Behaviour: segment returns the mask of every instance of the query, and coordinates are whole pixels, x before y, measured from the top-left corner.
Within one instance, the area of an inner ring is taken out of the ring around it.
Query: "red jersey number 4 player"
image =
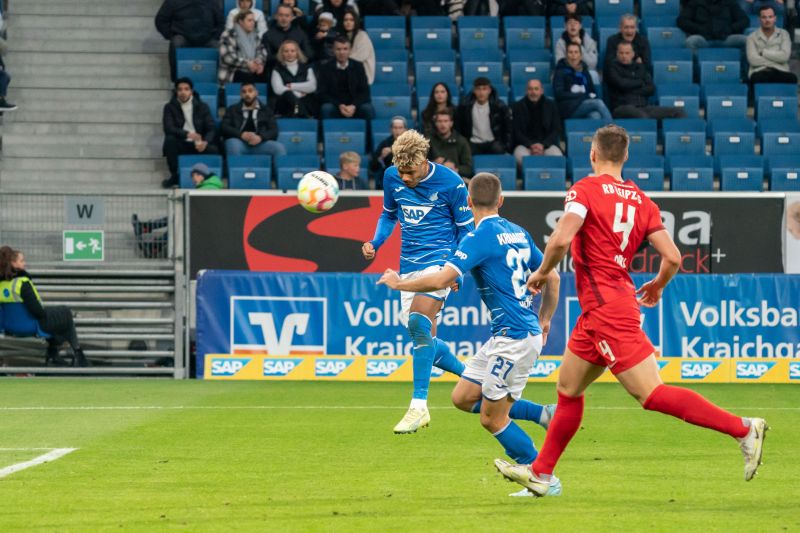
[[[514,465],[498,458],[494,464],[506,478],[522,485],[537,497],[560,493],[560,483],[552,473],[559,458],[579,428],[583,414],[585,389],[608,368],[625,388],[646,409],[671,415],[693,424],[728,434],[738,440],[745,460],[744,480],[752,479],[760,463],[765,432],[768,428],[764,419],[738,417],[720,408],[692,390],[666,385],[661,381],[652,343],[641,329],[639,305],[653,307],[658,303],[664,288],[679,268],[680,253],[662,223],[659,207],[634,184],[621,178],[623,165],[628,157],[628,134],[623,128],[612,124],[599,129],[594,135],[590,156],[594,174],[578,182],[569,190],[565,199],[565,212],[547,243],[542,264],[528,279],[528,288],[535,294],[541,291],[549,273],[560,263],[570,246],[575,267],[578,296],[582,311],[568,342],[561,367],[557,386],[558,404],[540,454],[532,465]],[[645,239],[660,253],[662,261],[656,277],[636,290],[627,271],[634,254]]]

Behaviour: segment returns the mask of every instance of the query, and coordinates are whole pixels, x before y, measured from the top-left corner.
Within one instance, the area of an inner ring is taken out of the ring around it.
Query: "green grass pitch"
[[[585,422],[557,468],[565,492],[559,499],[508,498],[517,487],[504,481],[492,466],[492,459],[504,455],[495,440],[480,427],[477,417],[457,411],[449,405],[450,384],[435,384],[431,391],[432,425],[415,435],[394,435],[391,430],[406,410],[411,384],[169,381],[133,380],[7,379],[0,385],[0,469],[44,453],[19,448],[79,448],[65,457],[0,478],[0,531],[143,531],[160,530],[207,531],[791,531],[800,529],[800,387],[789,385],[698,385],[695,389],[740,414],[765,417],[772,427],[765,444],[764,464],[755,480],[744,483],[742,457],[734,440],[640,408],[617,384],[598,384],[589,389]],[[547,402],[555,400],[554,384],[535,384],[526,388],[526,398]],[[531,423],[523,424],[540,446],[544,431]]]

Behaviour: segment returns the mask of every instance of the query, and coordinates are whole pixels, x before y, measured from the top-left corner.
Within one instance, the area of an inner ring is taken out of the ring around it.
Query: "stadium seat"
[[[568,159],[568,165],[571,178],[573,185],[585,177],[593,175],[593,170],[590,163],[588,153],[576,157],[571,155]]]
[[[226,108],[238,103],[241,99],[241,93],[240,95],[241,83],[228,83],[224,85],[225,105]],[[268,95],[267,83],[260,83],[255,85],[258,92],[258,98],[262,103],[266,103]]]
[[[454,95],[458,94],[458,87],[455,76],[456,54],[454,50],[449,49],[445,50],[419,50],[415,52],[414,64],[415,76],[417,72],[416,64],[425,65],[432,65],[441,67],[441,72],[431,72],[439,76],[429,75],[430,71],[426,73],[424,67],[420,72],[422,76],[416,78],[415,83],[418,97],[422,95],[429,96],[432,88],[436,83],[441,82],[446,83]],[[451,77],[445,74],[452,73]]]
[[[315,155],[286,155],[277,157],[275,163],[277,174],[277,184],[279,189],[286,190],[296,190],[299,180],[307,173],[320,168],[320,164],[319,157]]]
[[[759,192],[763,190],[764,178],[764,162],[762,156],[752,155],[725,155],[716,157],[717,170],[720,177],[720,190],[725,191],[752,191]]]
[[[405,50],[406,44],[406,18],[399,16],[368,16],[364,17],[365,30],[369,36],[375,50],[396,49],[401,50]]]
[[[648,26],[646,34],[652,48],[683,48],[685,44],[686,36],[682,30],[675,26],[673,21],[673,25],[666,27],[659,26],[655,27]]]
[[[390,135],[391,119],[381,118],[383,119],[374,119],[370,121],[370,128],[371,150],[374,151],[376,146],[382,142],[386,138]],[[405,116],[406,121],[409,128],[413,128],[413,122],[409,116]]]
[[[194,84],[194,89],[200,97],[201,100],[208,105],[212,115],[217,124],[219,124],[218,103],[218,85],[215,83],[202,82]]]
[[[489,48],[497,48],[499,45],[499,27],[497,18],[488,16],[462,16],[457,19],[457,23],[459,46],[459,51]]]
[[[800,191],[800,155],[789,155],[771,156],[767,158],[767,166],[769,170],[769,178],[770,190],[775,191]]]
[[[402,30],[405,35],[407,18],[403,16],[381,16],[369,15],[364,17],[363,21],[365,29],[397,29]]]
[[[387,62],[408,62],[409,56],[408,50],[404,49],[375,49],[376,58],[376,62],[386,61]]]
[[[514,94],[517,95],[517,88],[521,88],[524,91],[528,81],[532,79],[537,79],[542,81],[543,85],[550,85],[550,77],[551,73],[550,62],[538,61],[530,61],[528,62],[518,62],[510,63],[509,67],[511,87],[514,89]]]
[[[527,51],[541,49],[545,48],[546,26],[546,17],[522,16],[508,16],[503,19],[506,52],[508,53],[512,50],[523,50]]]
[[[657,84],[656,89],[658,101],[658,105],[663,106],[682,108],[689,118],[694,118],[699,116],[700,108],[700,89],[698,85],[694,84]]]
[[[693,155],[691,156],[672,156],[668,158],[668,164],[670,175],[670,188],[674,191],[713,191],[714,163],[712,156],[700,155]]]
[[[227,163],[229,186],[230,189],[271,189],[272,165],[272,160],[271,156],[263,155],[265,156],[227,156]]]
[[[747,114],[747,105],[748,89],[746,85],[739,83],[727,83],[725,84],[716,84],[704,85],[702,88],[703,99],[705,107],[705,118],[709,121],[722,118],[746,118]]]
[[[614,122],[627,130],[630,139],[629,150],[630,156],[643,156],[656,155],[657,143],[658,121],[654,119],[619,119]]]
[[[594,3],[595,9],[594,13],[596,17],[611,16],[619,18],[621,15],[634,12],[634,4],[633,0],[595,0]]]
[[[455,80],[456,76],[456,66],[455,62],[444,63],[440,61],[427,61],[417,60],[414,66],[415,76],[415,80],[418,86],[431,87],[441,81],[450,82]]]
[[[318,123],[316,119],[280,118],[277,121],[279,134],[278,135],[278,140],[286,149],[288,155],[317,155],[317,143]]]
[[[420,29],[445,29],[452,30],[452,22],[448,16],[414,16],[413,17],[409,17],[411,30]]]
[[[577,156],[588,156],[591,147],[592,138],[596,130],[610,122],[600,119],[568,119],[564,121],[565,127],[565,133],[567,144],[567,151],[570,158]],[[586,158],[588,164],[588,157]]]
[[[217,64],[219,52],[216,48],[184,48],[176,48],[177,78],[188,77],[195,83],[204,82],[213,83],[217,83]]]
[[[340,154],[347,151],[351,151],[361,154],[366,153],[366,122],[362,119],[324,119],[322,123],[324,146],[324,153],[326,161],[337,160]]]
[[[194,185],[191,178],[191,169],[195,164],[202,163],[206,164],[212,172],[221,178],[222,176],[222,156],[218,155],[180,155],[178,159],[179,165],[179,182],[181,188],[189,189],[193,189]]]
[[[737,83],[741,82],[740,50],[733,48],[702,48],[697,51],[697,60],[699,76],[698,79],[701,86],[719,83]]]
[[[693,79],[693,60],[692,51],[688,49],[671,49],[657,48],[652,50],[653,75],[653,79],[656,86],[667,83],[687,84],[691,84]]]
[[[416,29],[412,30],[412,48],[415,53],[419,50],[442,49],[448,50],[452,48],[452,37],[450,29],[442,29],[431,28],[427,29]]]
[[[477,155],[473,156],[473,167],[476,174],[480,172],[489,172],[499,177],[504,191],[512,191],[516,190],[516,180],[517,172],[516,161],[513,155],[504,154],[506,155]]]
[[[632,155],[625,164],[623,168],[623,179],[633,181],[640,189],[648,191],[663,191],[665,174],[664,169],[664,158],[658,155],[636,156]]]
[[[566,188],[566,176],[567,158],[562,156],[527,156],[522,159],[523,187],[526,190],[543,190],[564,191]]]
[[[474,80],[479,77],[487,77],[491,82],[495,86],[504,84],[503,77],[503,64],[499,61],[471,61],[462,59],[462,71],[463,87],[467,88],[471,88]]]
[[[753,155],[755,143],[755,124],[752,120],[744,118],[745,119],[717,119],[709,122],[709,136],[712,140],[713,153],[715,156],[726,155]]]
[[[390,118],[397,115],[404,116],[410,116],[412,106],[411,101],[410,90],[406,90],[406,95],[401,96],[379,95],[373,94],[371,101],[375,111],[375,118]]]
[[[653,17],[671,17],[674,21],[679,14],[680,8],[680,0],[640,0],[641,17],[645,21]]]
[[[765,119],[772,119],[787,118],[787,115],[796,118],[798,106],[797,88],[797,84],[756,84],[754,87],[754,99],[755,115],[758,120]]]
[[[380,85],[391,84],[408,84],[408,64],[407,60],[397,61],[382,60],[378,59],[376,62],[376,76],[375,83]]]
[[[662,126],[664,141],[664,152],[665,156],[683,155],[705,155],[707,130],[705,121],[701,119],[663,119]]]
[[[761,139],[761,150],[763,156],[791,155],[800,154],[800,123],[794,118],[786,118],[784,119],[766,119],[758,121],[758,132]]]
[[[0,327],[0,331],[5,331],[6,334],[17,337],[37,337],[47,339],[52,336],[43,330],[38,321],[28,310],[23,302],[13,302],[0,305],[3,311],[1,315],[2,323]]]

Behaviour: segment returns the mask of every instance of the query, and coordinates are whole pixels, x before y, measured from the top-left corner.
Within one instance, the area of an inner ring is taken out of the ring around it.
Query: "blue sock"
[[[443,370],[461,377],[466,365],[456,357],[445,342],[437,338],[434,338],[436,349],[433,362],[434,365]]]
[[[500,443],[503,447],[507,455],[519,464],[531,464],[536,458],[538,453],[530,437],[514,422],[510,421],[506,427],[493,435]]]
[[[514,402],[510,410],[509,415],[510,418],[516,420],[526,420],[539,423],[545,406],[527,400],[521,399]],[[479,413],[481,408],[482,400],[481,398],[472,408],[472,413]]]
[[[410,313],[408,327],[412,341],[413,365],[413,399],[427,400],[428,391],[436,346],[431,334],[432,324],[428,317],[419,313]]]

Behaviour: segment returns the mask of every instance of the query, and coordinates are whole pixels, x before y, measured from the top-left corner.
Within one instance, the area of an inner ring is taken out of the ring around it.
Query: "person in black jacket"
[[[736,0],[688,0],[682,5],[677,22],[678,27],[688,35],[685,43],[686,47],[694,49],[708,47],[731,47],[744,48],[746,44],[746,36],[742,33],[751,25],[748,16],[741,8]]]
[[[162,182],[164,189],[179,185],[178,156],[184,154],[219,154],[216,144],[216,131],[214,119],[208,105],[201,100],[199,95],[193,90],[193,82],[187,78],[180,78],[175,83],[175,91],[173,97],[163,108],[162,124],[165,137],[163,145],[163,152],[167,160],[170,177]]]
[[[617,45],[621,42],[628,42],[632,44],[634,51],[634,61],[643,64],[651,71],[652,69],[651,48],[648,39],[637,31],[637,16],[630,14],[625,14],[620,18],[619,33],[613,35],[608,38],[603,61],[603,68],[605,72],[610,64],[616,59],[616,55]]]
[[[652,78],[644,64],[634,62],[635,55],[631,42],[620,42],[617,47],[617,59],[611,63],[605,73],[605,79],[608,89],[612,112],[614,118],[651,118],[656,119],[685,117],[683,110],[673,107],[655,106],[649,105],[648,98],[655,93],[655,89]]]
[[[268,50],[268,55],[273,62],[282,43],[287,40],[293,40],[299,47],[308,60],[312,60],[313,54],[308,37],[305,31],[295,24],[295,16],[291,6],[281,4],[277,9],[274,15],[274,19],[269,23],[268,31],[262,36],[262,42]]]
[[[543,87],[541,81],[537,79],[530,79],[527,84],[526,96],[512,105],[513,143],[516,146],[513,153],[518,163],[522,164],[522,158],[531,155],[563,156],[559,144],[562,134],[561,123],[556,103],[544,95]]]
[[[259,101],[257,89],[253,83],[242,83],[240,91],[241,101],[227,108],[220,129],[222,136],[225,140],[225,149],[228,156],[235,155],[270,155],[274,157],[286,154],[286,149],[282,144],[276,141],[278,134],[277,123],[271,109]]]
[[[581,46],[575,43],[569,43],[566,47],[566,57],[558,61],[553,78],[553,86],[555,99],[558,104],[559,112],[562,119],[575,118],[585,118],[611,120],[611,115],[602,99],[598,98],[593,81],[586,63],[582,61]]]
[[[509,108],[498,97],[488,78],[478,76],[473,83],[473,91],[464,98],[457,108],[456,121],[456,129],[464,137],[469,140],[472,154],[503,154],[509,151],[511,140],[511,120]]]
[[[25,269],[26,265],[23,253],[4,245],[0,250],[0,303],[22,303],[26,309],[39,323],[40,328],[52,336],[48,339],[47,356],[47,364],[52,362],[59,365],[65,364],[59,356],[59,349],[64,342],[68,342],[74,354],[73,365],[77,366],[86,367],[90,365],[79,343],[71,310],[65,306],[43,306],[37,290]]]
[[[321,109],[320,113],[322,118],[361,118],[369,120],[374,118],[375,112],[371,103],[370,90],[365,70],[362,63],[349,58],[350,52],[350,43],[346,36],[340,35],[334,43],[334,50],[335,60],[323,64],[319,67],[317,78],[320,82],[318,90],[321,103]]]
[[[175,49],[181,47],[198,47],[217,48],[218,40],[224,28],[224,20],[221,3],[216,0],[165,0],[155,17],[155,25],[158,32],[166,39],[170,41],[169,56],[171,79],[176,80],[176,66]]]

